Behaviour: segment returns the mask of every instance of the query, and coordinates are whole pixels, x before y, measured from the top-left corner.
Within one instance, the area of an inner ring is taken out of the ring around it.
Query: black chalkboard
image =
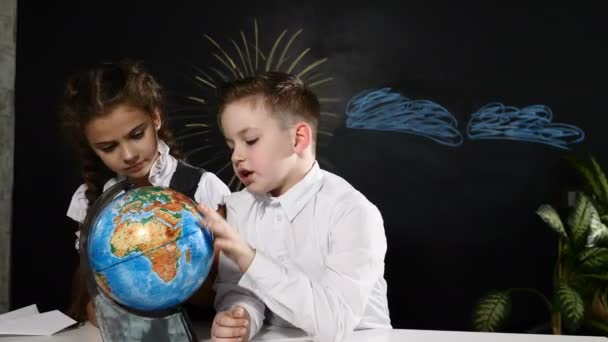
[[[75,226],[65,215],[70,198],[79,183],[75,160],[61,138],[57,114],[63,81],[77,67],[127,56],[143,60],[165,87],[173,125],[178,136],[194,133],[183,125],[200,120],[213,121],[214,107],[200,105],[189,97],[213,99],[213,92],[193,77],[201,71],[212,73],[210,66],[228,73],[213,53],[221,55],[204,33],[234,53],[230,39],[239,40],[241,29],[250,39],[256,22],[262,51],[267,55],[278,36],[287,29],[283,43],[301,29],[292,51],[311,50],[302,60],[302,66],[327,58],[317,69],[333,79],[315,88],[324,99],[324,128],[333,135],[323,135],[318,157],[324,167],[346,178],[382,210],[389,245],[386,266],[391,314],[395,328],[469,330],[472,305],[488,289],[507,287],[531,287],[550,292],[556,237],[533,212],[543,202],[565,207],[564,194],[577,182],[561,159],[565,154],[593,153],[603,165],[607,162],[605,128],[608,124],[603,104],[607,71],[606,26],[597,5],[518,5],[494,3],[484,7],[446,2],[341,2],[308,1],[304,3],[239,1],[232,3],[142,4],[98,2],[92,5],[18,3],[16,107],[16,136],[12,305],[16,308],[35,302],[43,309],[63,308],[68,300],[69,278],[78,258],[72,246]],[[507,330],[520,331],[544,324],[549,318],[541,303],[526,298],[516,304]],[[219,158],[205,167],[217,171],[228,159],[219,134],[206,134]],[[181,141],[190,152],[202,143],[196,136]],[[191,161],[203,163],[210,156],[203,153],[191,154]]]

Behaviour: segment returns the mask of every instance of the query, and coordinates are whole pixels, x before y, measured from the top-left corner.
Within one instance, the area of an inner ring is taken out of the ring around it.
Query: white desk
[[[472,332],[439,331],[395,329],[391,330],[367,330],[357,331],[345,342],[456,342],[608,342],[608,338],[604,337],[578,336],[563,336],[528,334],[480,333]],[[88,323],[81,327],[67,330],[49,337],[34,336],[12,337],[0,337],[0,342],[45,342],[102,342],[98,329]],[[311,341],[297,331],[289,329],[264,328],[253,341]],[[209,327],[196,327],[197,335],[205,341],[209,341]]]

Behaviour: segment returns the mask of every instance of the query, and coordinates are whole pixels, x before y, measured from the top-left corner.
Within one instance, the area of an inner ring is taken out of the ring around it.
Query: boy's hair
[[[159,113],[161,120],[163,120],[162,96],[161,87],[154,78],[140,63],[127,59],[118,62],[99,64],[87,70],[75,73],[67,81],[64,92],[62,112],[63,126],[71,143],[77,147],[80,157],[83,179],[87,187],[86,197],[91,205],[102,192],[103,184],[114,175],[94,152],[89,145],[84,132],[86,125],[94,119],[105,116],[120,105],[129,105],[142,110],[151,116],[155,113]],[[171,133],[167,126],[163,124],[158,132],[159,138],[166,142],[169,146],[173,155],[179,158],[179,153],[175,147],[175,142]]]
[[[225,85],[222,89],[219,102],[218,119],[221,129],[221,121],[222,113],[229,104],[250,97],[260,97],[273,116],[278,119],[282,127],[286,128],[298,121],[303,121],[311,125],[313,146],[316,142],[320,116],[320,105],[317,96],[305,86],[301,79],[293,75],[280,72],[264,72],[253,77],[249,77],[237,80]]]

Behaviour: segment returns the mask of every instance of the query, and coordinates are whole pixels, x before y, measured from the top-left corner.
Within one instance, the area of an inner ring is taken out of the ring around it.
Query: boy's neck
[[[313,156],[309,158],[304,158],[299,160],[290,172],[286,179],[284,184],[281,188],[271,191],[270,194],[274,197],[278,197],[286,193],[303,179],[313,167],[316,160]]]

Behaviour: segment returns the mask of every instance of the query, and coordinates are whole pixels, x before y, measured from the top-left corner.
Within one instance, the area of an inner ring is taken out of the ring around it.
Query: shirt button
[[[282,217],[280,216],[276,216],[276,220],[277,222],[281,222],[282,221]]]

